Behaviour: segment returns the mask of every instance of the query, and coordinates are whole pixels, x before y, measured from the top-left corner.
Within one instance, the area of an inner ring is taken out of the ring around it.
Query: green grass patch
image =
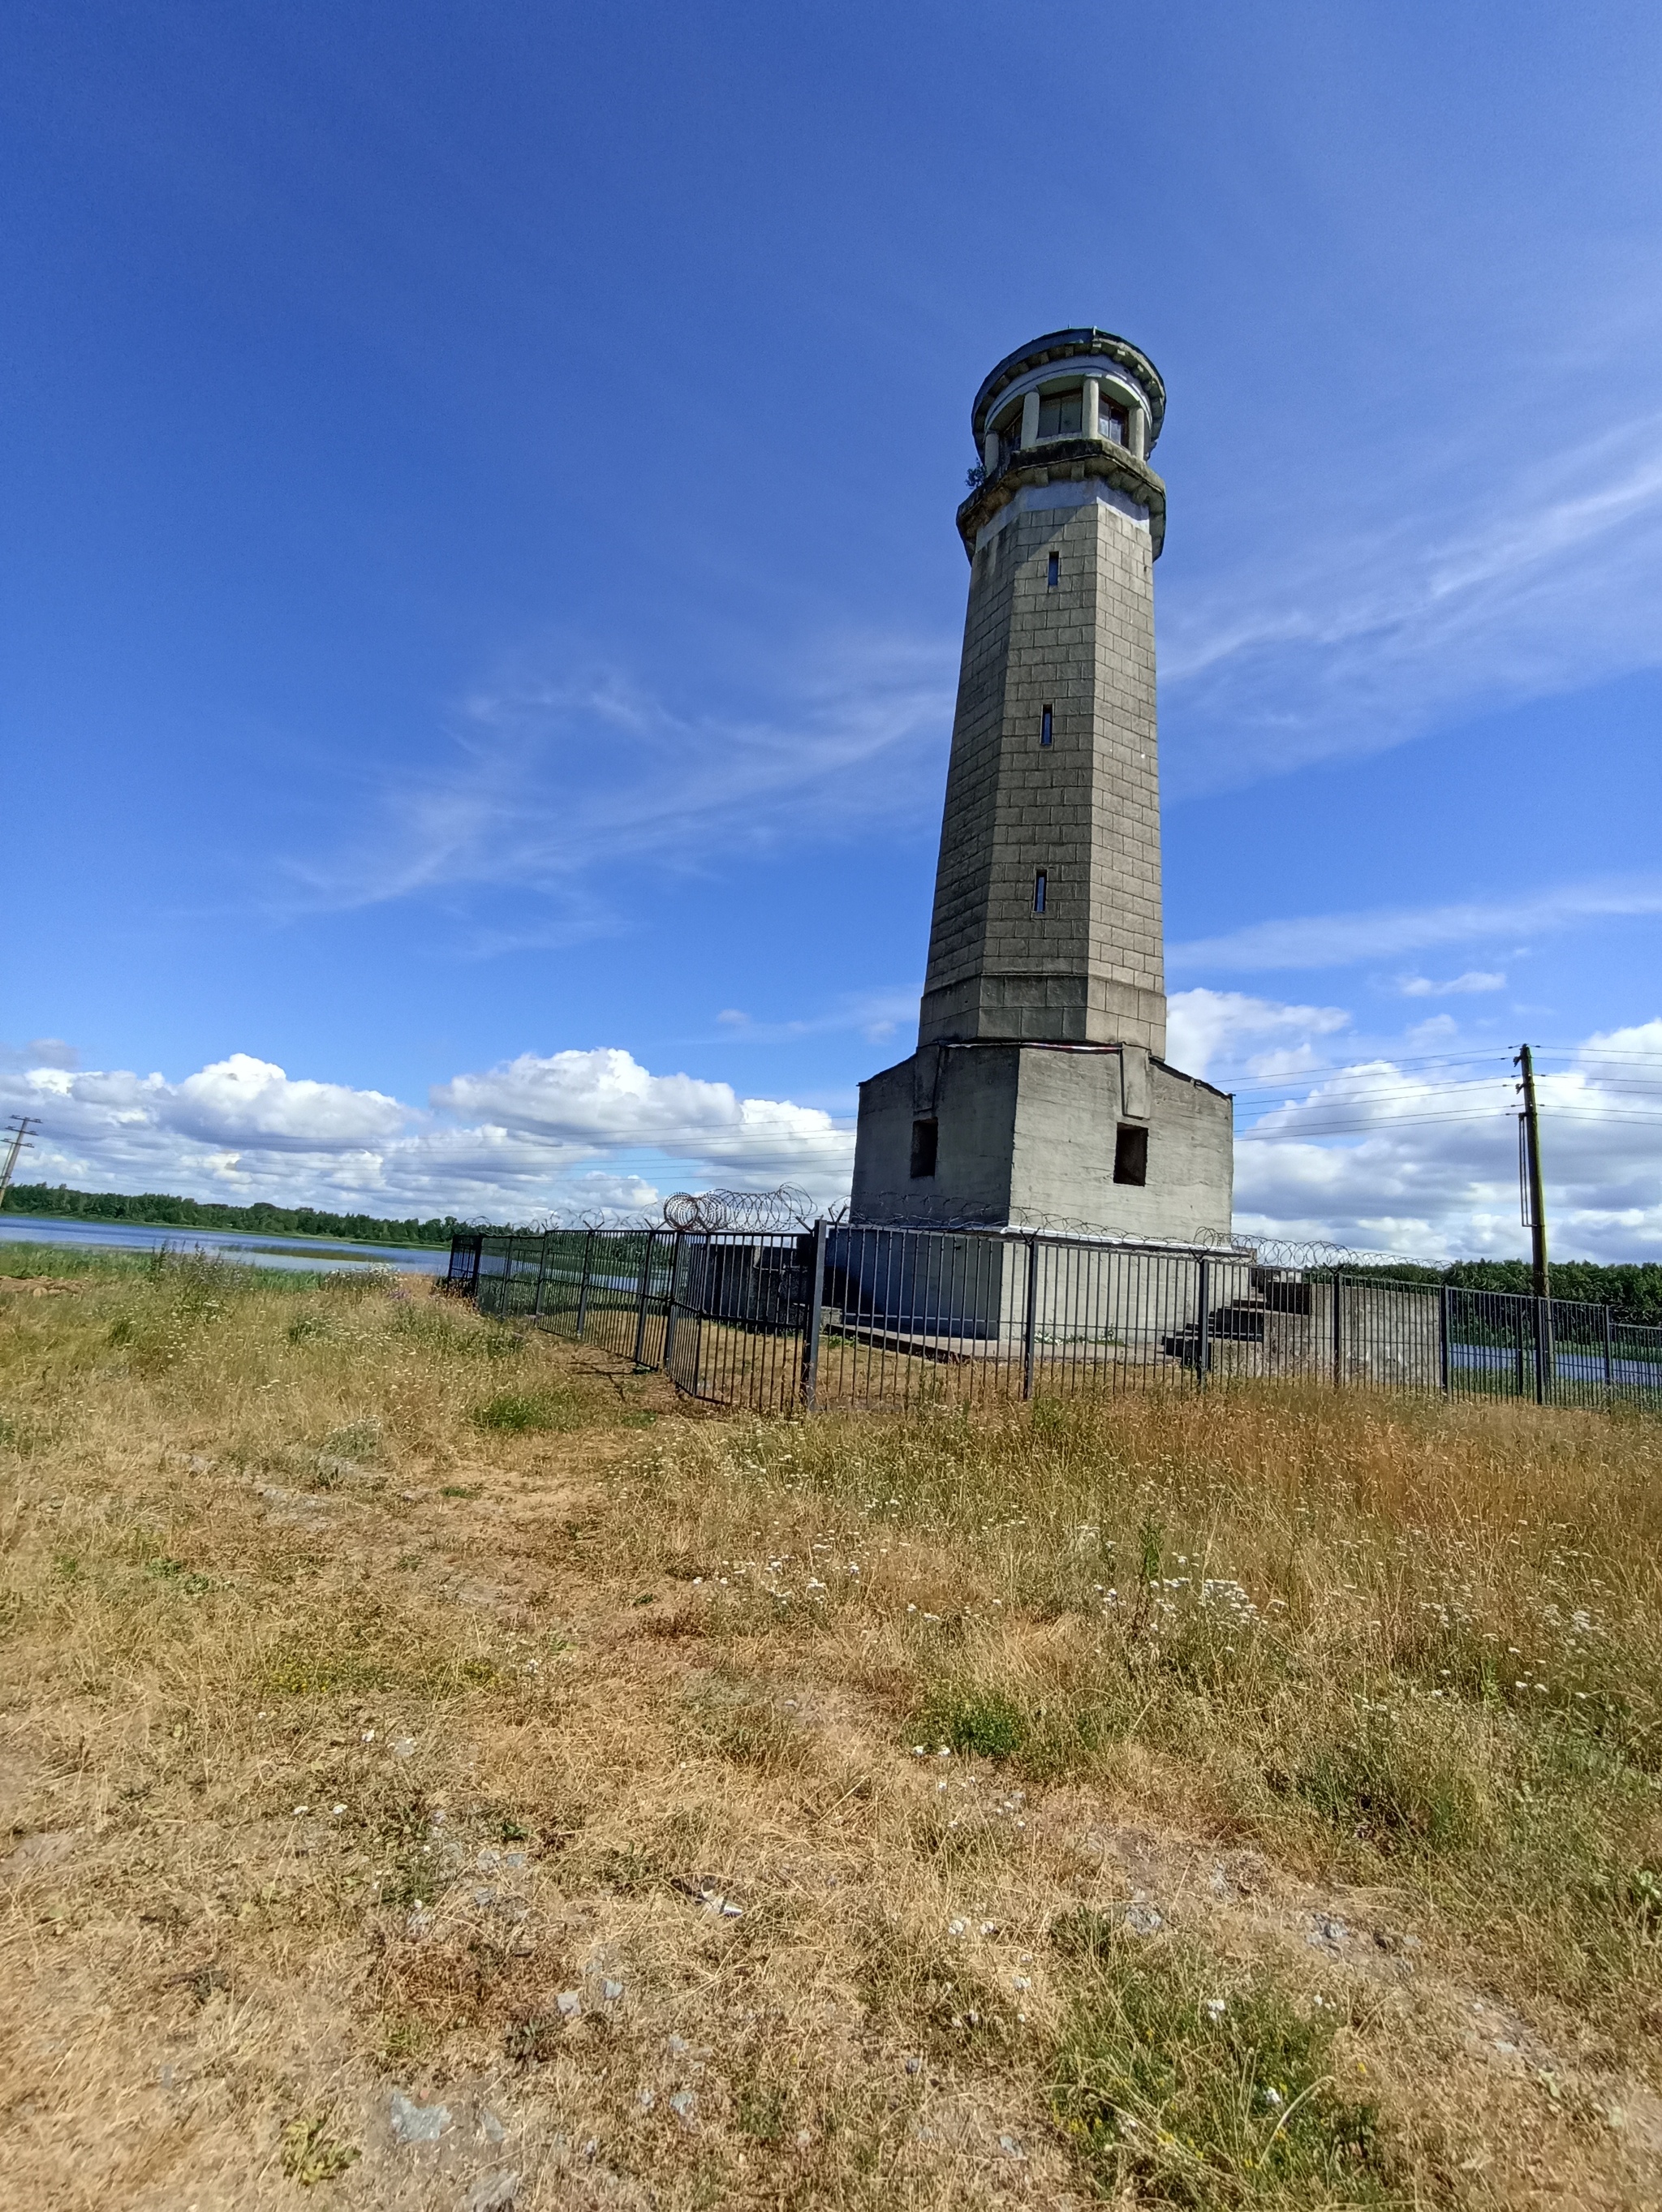
[[[149,1271],[149,1252],[92,1246],[68,1246],[42,1242],[0,1242],[0,1279],[28,1278],[71,1279],[90,1277],[116,1279],[143,1278]]]
[[[1207,2212],[1237,2204],[1297,2208],[1379,2206],[1403,2202],[1405,2170],[1402,2151],[1376,2102],[1361,2094],[1359,2061],[1344,2062],[1336,2045],[1339,2021],[1321,2008],[1296,2005],[1279,1985],[1262,1975],[1226,1979],[1205,1952],[1172,1936],[1135,1939],[1094,1912],[1080,1911],[1052,1930],[1075,1984],[1071,2015],[1055,2072],[1054,2110],[1084,2164],[1105,2195]]]
[[[203,1573],[189,1569],[184,1562],[169,1556],[151,1560],[144,1569],[147,1574],[189,1596],[198,1596],[209,1594],[215,1587],[212,1578]],[[70,1565],[78,1572],[76,1562]]]
[[[569,1394],[560,1391],[501,1391],[473,1410],[474,1425],[486,1431],[515,1434],[571,1429],[578,1425],[579,1412]]]
[[[1099,1765],[1101,1755],[1124,1737],[1126,1719],[1105,1683],[1093,1690],[1051,1688],[1041,1693],[1022,1698],[985,1684],[952,1682],[935,1686],[905,1733],[910,1747],[922,1741],[931,1750],[945,1746],[960,1755],[990,1759],[1008,1764],[1026,1779],[1041,1783]]]
[[[481,1321],[469,1310],[429,1300],[401,1306],[390,1322],[392,1332],[428,1352],[454,1358],[498,1361],[515,1358],[525,1351],[527,1340],[521,1333],[498,1323]]]
[[[383,1439],[383,1425],[378,1418],[369,1418],[357,1420],[336,1428],[325,1437],[320,1448],[322,1454],[356,1462],[367,1462],[375,1460],[380,1453]]]
[[[1318,1746],[1289,1776],[1271,1774],[1271,1786],[1294,1795],[1336,1830],[1371,1846],[1383,1856],[1431,1854],[1440,1856],[1470,1848],[1483,1840],[1487,1827],[1473,1771],[1430,1745],[1417,1744],[1385,1717],[1361,1725],[1349,1739]]]
[[[920,1733],[929,1746],[944,1744],[959,1753],[1002,1759],[1013,1758],[1027,1747],[1032,1734],[1029,1716],[1015,1701],[1001,1692],[983,1688],[941,1691],[929,1704],[919,1725]]]

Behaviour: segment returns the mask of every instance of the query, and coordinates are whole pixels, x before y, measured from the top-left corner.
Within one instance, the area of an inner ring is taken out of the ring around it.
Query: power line
[[[1399,1059],[1377,1054],[1379,1079],[1394,1078],[1418,1069],[1476,1067],[1491,1060],[1505,1062],[1511,1057],[1506,1053],[1476,1051]],[[1580,1046],[1537,1048],[1537,1055],[1568,1058],[1585,1062],[1607,1062],[1653,1068],[1662,1074],[1662,1048],[1654,1053],[1607,1051]],[[1288,1080],[1325,1075],[1355,1075],[1359,1080],[1369,1079],[1373,1065],[1367,1059],[1340,1062],[1314,1061],[1287,1072]],[[1208,1079],[1223,1083],[1237,1073],[1252,1080],[1255,1072],[1250,1068],[1233,1069],[1227,1064]],[[1474,1076],[1473,1082],[1508,1080],[1504,1075],[1494,1077]],[[1278,1079],[1273,1076],[1256,1078],[1260,1084]]]
[[[1507,1111],[1504,1103],[1494,1109],[1464,1112],[1459,1111],[1382,1115],[1369,1120],[1350,1120],[1344,1126],[1385,1132],[1397,1127],[1438,1123],[1487,1121]],[[1601,1126],[1653,1126],[1662,1122],[1662,1114],[1647,1114],[1628,1111],[1601,1112],[1590,1109],[1543,1109],[1551,1120],[1586,1121]],[[1275,1113],[1299,1113],[1298,1107],[1271,1109],[1251,1125],[1251,1133],[1262,1132]],[[1321,1117],[1322,1109],[1311,1109],[1313,1116]]]
[[[1353,1099],[1360,1103],[1398,1097],[1427,1099],[1458,1096],[1495,1088],[1498,1079],[1486,1078],[1470,1084],[1365,1085],[1336,1085],[1330,1086],[1312,1086],[1312,1092],[1325,1087],[1336,1103],[1346,1103]],[[1261,1100],[1275,1100],[1286,1103],[1298,1103],[1288,1098],[1285,1086],[1276,1090],[1235,1093],[1236,1103],[1251,1105]]]

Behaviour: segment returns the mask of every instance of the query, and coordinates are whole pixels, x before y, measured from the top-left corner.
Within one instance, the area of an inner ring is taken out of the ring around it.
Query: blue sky
[[[1091,321],[1132,337],[1166,375],[1169,538],[1156,574],[1173,1056],[1241,1093],[1240,1224],[1411,1252],[1520,1250],[1505,1053],[1524,1036],[1549,1048],[1547,1164],[1561,1251],[1662,1258],[1662,19],[1651,6],[1168,6],[1145,18],[1065,7],[82,5],[20,2],[8,12],[0,83],[4,738],[8,923],[0,1103],[46,1120],[33,1171],[81,1183],[515,1217],[718,1181],[845,1188],[856,1082],[912,1047],[967,572],[951,520],[969,461],[968,402],[993,361],[1038,331]]]

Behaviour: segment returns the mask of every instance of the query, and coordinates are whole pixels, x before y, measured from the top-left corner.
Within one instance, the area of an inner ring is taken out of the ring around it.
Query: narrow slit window
[[[1046,912],[1047,902],[1047,871],[1040,870],[1036,872],[1034,884],[1033,911],[1036,915],[1042,915]]]
[[[1059,584],[1059,554],[1053,552],[1049,556],[1047,573],[1047,587],[1055,589]]]
[[[1053,712],[1051,705],[1046,703],[1042,708],[1040,737],[1039,741],[1042,747],[1050,747],[1053,742]]]
[[[1113,1180],[1116,1183],[1142,1187],[1147,1183],[1148,1133],[1147,1127],[1132,1124],[1118,1124],[1117,1132]]]
[[[938,1146],[938,1121],[932,1118],[918,1118],[912,1124],[911,1148],[910,1173],[912,1179],[932,1178],[935,1175]]]

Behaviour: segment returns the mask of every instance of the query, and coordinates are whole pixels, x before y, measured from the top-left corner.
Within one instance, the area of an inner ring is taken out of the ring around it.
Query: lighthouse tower
[[[1166,410],[1164,384],[1148,357],[1123,339],[1091,327],[1050,333],[1004,358],[982,384],[971,410],[978,479],[956,516],[971,574],[916,1054],[861,1085],[852,1212],[856,1221],[1087,1224],[1116,1234],[1188,1243],[1227,1234],[1232,1215],[1233,1114],[1227,1096],[1166,1065],[1153,577],[1166,529],[1166,488],[1149,464]]]

